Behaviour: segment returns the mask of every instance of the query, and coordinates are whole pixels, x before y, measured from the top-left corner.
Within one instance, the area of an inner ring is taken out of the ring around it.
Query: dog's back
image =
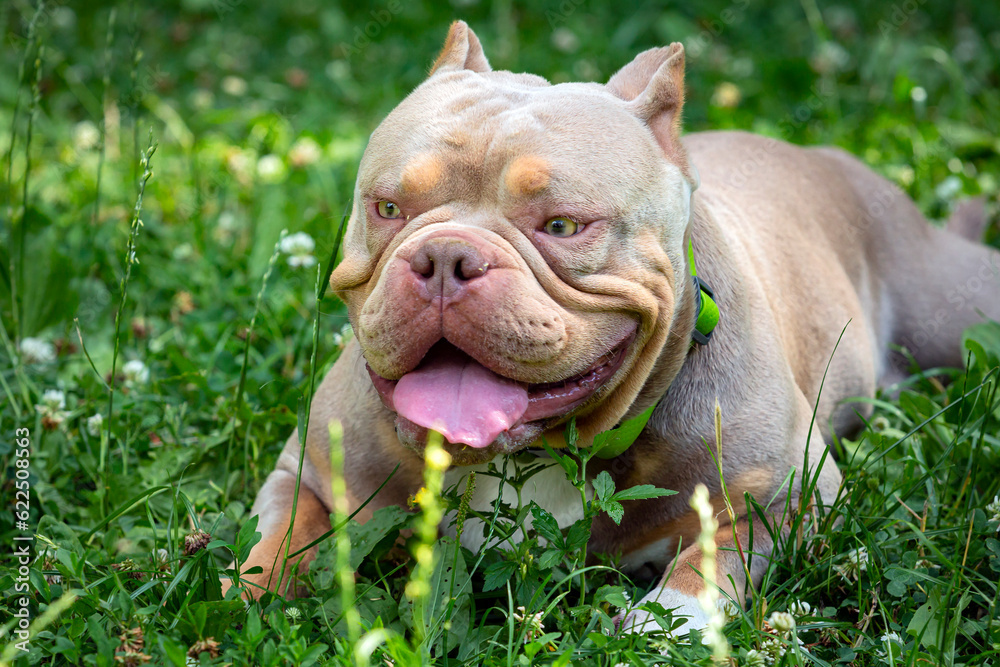
[[[950,230],[960,230],[967,236],[980,236],[986,220],[980,203],[960,207],[946,230],[929,224],[902,189],[874,173],[854,156],[835,148],[804,149],[764,137],[737,132],[711,132],[688,135],[684,142],[701,173],[702,185],[697,193],[723,237],[703,244],[705,251],[699,254],[699,269],[711,281],[715,272],[724,291],[730,262],[750,262],[762,285],[778,333],[800,386],[809,398],[817,396],[829,358],[844,327],[844,339],[833,358],[821,398],[820,417],[829,416],[842,398],[872,394],[876,384],[884,385],[904,377],[909,361],[891,347],[904,346],[922,368],[963,365],[960,337],[965,328],[986,318],[1000,319],[1000,253]],[[835,420],[837,428],[850,428],[854,410],[842,410]],[[696,249],[699,234],[712,235],[712,229],[694,229]],[[727,258],[711,249],[719,245],[732,251]]]

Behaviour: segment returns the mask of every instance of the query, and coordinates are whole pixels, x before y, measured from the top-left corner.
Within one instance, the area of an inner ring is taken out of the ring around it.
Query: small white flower
[[[294,268],[301,267],[309,267],[315,264],[316,260],[312,253],[315,248],[315,243],[311,236],[304,232],[300,232],[286,236],[281,240],[279,248],[282,253],[289,255],[287,261],[289,265]]]
[[[124,365],[122,371],[125,377],[126,383],[132,385],[145,384],[149,379],[150,373],[148,368],[145,363],[140,360],[131,360]]]
[[[787,647],[778,637],[768,636],[761,642],[761,654],[763,657],[766,665],[774,665],[779,663],[787,651]]]
[[[807,616],[811,613],[812,609],[811,605],[807,601],[801,600],[795,600],[789,607],[789,611],[796,617],[802,617]]]
[[[766,667],[768,663],[765,655],[755,649],[751,649],[747,653],[745,661],[742,664],[746,667]]]
[[[256,166],[257,174],[262,181],[268,183],[278,183],[284,179],[287,171],[283,161],[279,156],[272,154],[267,154],[259,158]]]
[[[790,613],[784,612],[774,612],[768,620],[769,623],[774,629],[783,634],[787,634],[793,632],[796,626],[795,619]]]
[[[284,612],[286,616],[293,624],[298,622],[301,618],[302,614],[299,608],[295,607],[289,607]]]
[[[322,151],[318,143],[310,137],[301,137],[291,147],[288,154],[288,160],[292,167],[297,168],[302,168],[315,163],[322,157]]]
[[[73,141],[75,149],[79,152],[84,152],[92,149],[98,146],[100,139],[100,132],[98,128],[92,121],[84,120],[75,125],[73,131]]]
[[[88,434],[94,437],[99,436],[104,419],[100,413],[96,413],[87,418],[86,426]]]
[[[42,402],[35,406],[36,411],[52,426],[59,426],[66,419],[67,414],[64,410],[66,405],[64,392],[55,389],[45,391],[42,396]]]
[[[902,655],[902,649],[905,643],[898,633],[890,631],[882,635],[880,639],[885,649],[876,649],[876,654],[884,661],[894,664],[896,660]]]
[[[988,521],[1000,522],[1000,496],[995,496],[992,502],[987,505],[985,509]],[[1000,531],[1000,526],[998,526],[998,531]]]
[[[298,267],[308,268],[316,264],[316,258],[311,255],[297,255],[288,257],[287,261],[290,266],[294,268],[300,268]]]
[[[928,96],[926,91],[923,87],[917,86],[911,89],[910,94],[912,101],[918,104],[922,104],[926,102]]]
[[[196,667],[201,664],[199,660],[193,657],[187,656],[185,662],[185,667]]]
[[[53,389],[44,391],[42,399],[44,407],[52,411],[64,409],[66,404],[64,391]]]
[[[221,82],[221,87],[224,92],[232,96],[237,97],[244,95],[248,91],[248,86],[246,81],[240,77],[232,75],[230,75],[223,78]]]
[[[848,562],[859,571],[866,571],[869,558],[866,547],[859,547],[848,552],[847,555]]]
[[[55,360],[56,354],[54,346],[48,342],[37,338],[27,337],[21,340],[19,348],[23,362],[27,364],[40,364],[49,363]]]
[[[529,642],[544,632],[542,623],[543,613],[541,612],[531,614],[527,614],[525,606],[519,606],[512,616],[517,622],[527,624],[527,631],[525,637],[525,643]]]
[[[834,566],[835,571],[843,578],[847,581],[857,579],[860,573],[867,570],[868,556],[867,550],[864,546],[846,552],[846,563]]]
[[[954,175],[950,175],[938,184],[935,189],[935,193],[938,198],[949,201],[955,199],[957,195],[962,192],[963,186],[961,179]]]

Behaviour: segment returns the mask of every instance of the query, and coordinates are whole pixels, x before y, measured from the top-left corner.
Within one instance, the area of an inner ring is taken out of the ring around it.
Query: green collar
[[[714,293],[710,286],[697,276],[696,266],[693,248],[693,242],[690,237],[687,248],[690,271],[697,293],[697,314],[695,328],[692,334],[692,343],[703,346],[707,345],[720,319],[720,312],[718,306],[714,300]]]

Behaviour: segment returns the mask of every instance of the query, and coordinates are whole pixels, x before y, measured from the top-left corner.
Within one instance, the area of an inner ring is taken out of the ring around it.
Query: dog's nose
[[[411,269],[422,278],[429,293],[434,296],[450,297],[465,288],[469,282],[485,275],[491,267],[477,247],[468,241],[456,238],[439,237],[428,240],[416,251],[410,260]]]

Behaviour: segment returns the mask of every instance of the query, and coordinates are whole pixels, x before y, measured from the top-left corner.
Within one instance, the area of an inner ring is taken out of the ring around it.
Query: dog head
[[[492,71],[475,34],[463,22],[455,22],[430,75],[374,131],[361,162],[341,262],[331,278],[331,286],[345,301],[373,382],[386,406],[395,413],[400,442],[419,451],[430,427],[445,434],[457,463],[474,463],[519,450],[575,415],[583,443],[640,408],[635,399],[652,374],[674,365],[661,362],[667,348],[684,355],[694,316],[683,247],[694,180],[678,135],[683,95],[684,53],[680,44],[644,52],[603,85],[591,83],[550,84],[538,76]]]

